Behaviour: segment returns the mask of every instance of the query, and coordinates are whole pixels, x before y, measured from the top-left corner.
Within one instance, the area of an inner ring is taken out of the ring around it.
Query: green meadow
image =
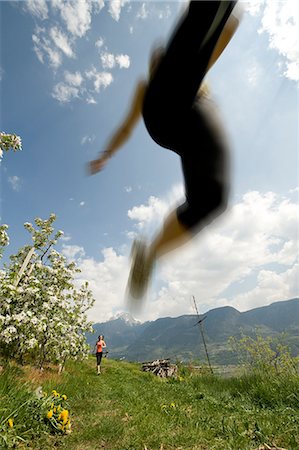
[[[127,450],[172,450],[176,449],[241,450],[275,447],[291,450],[299,449],[299,376],[287,374],[278,376],[265,372],[227,377],[197,373],[186,367],[179,367],[179,378],[166,380],[141,371],[138,364],[105,359],[101,375],[97,376],[94,357],[83,362],[69,362],[62,374],[58,375],[55,367],[48,367],[42,373],[28,366],[21,367],[11,364],[2,370],[0,378],[0,429],[1,433],[0,448],[92,450],[104,449]],[[53,390],[66,396],[72,431],[66,434],[51,425],[51,420],[46,417],[52,406],[34,393],[41,385],[44,398],[51,395]]]

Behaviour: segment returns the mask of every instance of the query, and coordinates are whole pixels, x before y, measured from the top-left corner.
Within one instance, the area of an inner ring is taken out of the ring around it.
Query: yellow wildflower
[[[60,395],[56,390],[52,390],[52,396],[56,397],[60,397]]]
[[[65,409],[59,414],[58,421],[62,421],[64,425],[65,424],[68,422],[69,414],[68,410],[65,410]]]
[[[162,410],[167,408],[167,404],[166,406],[165,404],[161,406],[161,408]]]
[[[13,428],[13,418],[9,418],[8,421],[9,427],[12,428]]]
[[[53,410],[54,413],[56,413],[56,407],[54,407]]]
[[[49,412],[48,410],[47,417],[49,419],[51,419],[53,415],[53,411],[52,408]]]
[[[60,397],[64,400],[67,400],[67,396],[64,394]]]
[[[50,409],[53,409],[54,407],[54,403],[52,401]]]
[[[175,408],[176,406],[176,405],[173,401],[170,405],[170,407]]]
[[[57,412],[60,412],[61,407],[62,406],[58,405],[57,410]]]

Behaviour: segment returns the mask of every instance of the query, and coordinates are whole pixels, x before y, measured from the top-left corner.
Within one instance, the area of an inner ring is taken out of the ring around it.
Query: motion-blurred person
[[[148,131],[153,140],[161,146],[177,153],[181,159],[185,185],[185,202],[168,215],[160,231],[148,245],[144,240],[135,241],[132,248],[132,264],[128,284],[128,290],[132,306],[140,304],[139,300],[145,293],[155,261],[169,251],[187,242],[205,226],[226,209],[229,184],[228,165],[228,147],[226,137],[215,105],[210,98],[208,90],[203,80],[207,72],[219,57],[231,39],[239,24],[239,14],[235,8],[237,1],[191,1],[188,9],[182,18],[166,48],[158,48],[153,52],[150,60],[148,80],[138,82],[128,114],[109,142],[104,152],[95,160],[90,163],[90,173],[93,174],[103,169],[110,157],[126,142],[138,120],[142,115]]]

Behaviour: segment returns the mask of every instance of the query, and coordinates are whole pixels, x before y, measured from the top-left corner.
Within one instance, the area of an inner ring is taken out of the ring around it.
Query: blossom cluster
[[[21,150],[22,149],[22,145],[21,138],[15,134],[8,134],[4,132],[0,132],[0,159],[1,159],[3,155],[3,151],[9,151],[10,147],[13,151]]]
[[[9,238],[7,233],[8,225],[4,224],[3,224],[1,225],[0,226],[0,259],[2,256],[4,246],[5,248],[9,243]],[[1,280],[1,275],[0,278]]]

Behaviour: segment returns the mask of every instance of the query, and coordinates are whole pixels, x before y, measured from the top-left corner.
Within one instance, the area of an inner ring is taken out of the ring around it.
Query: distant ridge
[[[104,334],[110,356],[117,359],[124,358],[130,361],[141,361],[168,357],[174,360],[204,360],[205,356],[202,342],[197,324],[198,319],[196,315],[184,315],[174,318],[170,317],[160,318],[154,321],[141,323],[125,312],[118,315],[107,322],[94,324],[95,334],[87,334],[87,342],[93,347],[98,334]],[[289,300],[276,302],[269,305],[257,308],[244,312],[240,312],[234,308],[229,306],[212,309],[199,317],[207,316],[203,325],[209,353],[213,364],[230,364],[236,362],[236,357],[231,350],[227,342],[230,336],[239,337],[243,334],[252,336],[258,334],[265,336],[276,336],[285,332],[284,341],[290,347],[293,355],[299,355],[299,298]]]

